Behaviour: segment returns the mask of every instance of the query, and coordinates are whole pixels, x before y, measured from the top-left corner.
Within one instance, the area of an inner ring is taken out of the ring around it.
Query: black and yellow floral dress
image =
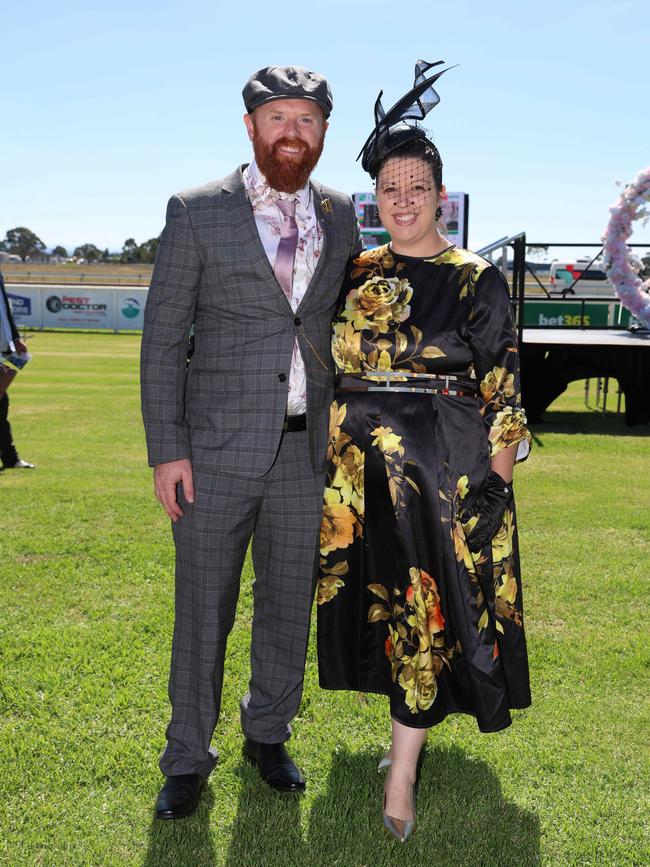
[[[500,532],[480,553],[471,553],[465,540],[476,520],[468,507],[489,472],[491,455],[518,443],[517,460],[527,456],[531,440],[520,404],[517,343],[506,285],[498,269],[473,253],[453,246],[430,259],[401,256],[385,246],[363,253],[351,264],[334,320],[332,349],[337,369],[337,391],[331,409],[327,472],[318,579],[318,656],[321,687],[389,694],[392,718],[411,727],[430,727],[452,712],[473,713],[482,731],[497,731],[511,724],[510,709],[529,706],[530,697],[514,501],[506,510]]]

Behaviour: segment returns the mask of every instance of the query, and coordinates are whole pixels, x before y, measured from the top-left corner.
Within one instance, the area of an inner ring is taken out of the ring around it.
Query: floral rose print
[[[442,613],[440,599],[434,579],[426,572],[417,567],[410,567],[409,572],[410,583],[406,590],[403,601],[401,592],[395,593],[391,606],[387,589],[378,583],[369,585],[368,590],[383,601],[371,605],[367,616],[370,622],[390,620],[389,633],[384,645],[386,655],[391,665],[391,679],[404,691],[404,702],[412,713],[428,709],[432,704],[437,694],[437,675],[453,656],[453,650],[445,647],[444,630],[444,617]]]
[[[483,379],[480,384],[480,391],[486,405],[495,402],[499,404],[504,404],[506,399],[514,396],[514,376],[504,367],[495,366]]]
[[[323,554],[327,554],[338,548],[345,548],[353,542],[356,518],[350,507],[341,502],[325,503],[323,510],[320,535],[320,549]]]
[[[387,333],[391,329],[408,318],[410,311],[408,304],[413,291],[407,281],[402,279],[373,276],[357,289],[351,292],[343,316],[346,320],[351,321],[355,330],[372,329],[381,334]]]
[[[396,453],[403,454],[403,448],[400,444],[402,437],[395,434],[391,428],[380,426],[372,431],[373,440],[371,445],[376,445],[384,454],[389,455]]]
[[[488,437],[491,448],[491,455],[493,456],[503,449],[524,442],[530,444],[532,438],[527,428],[527,419],[523,410],[516,407],[507,406],[495,415],[488,433]]]

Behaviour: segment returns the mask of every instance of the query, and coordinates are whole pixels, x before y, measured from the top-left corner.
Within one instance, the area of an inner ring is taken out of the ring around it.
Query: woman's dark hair
[[[412,135],[417,130],[411,130],[411,135],[405,136],[403,142],[396,141],[392,148],[392,142],[386,142],[384,146],[388,145],[389,149],[378,167],[377,173],[386,162],[396,157],[417,158],[430,165],[437,191],[442,187],[442,161],[438,150],[434,144],[418,129],[419,135]],[[402,136],[398,133],[393,133],[395,137]]]

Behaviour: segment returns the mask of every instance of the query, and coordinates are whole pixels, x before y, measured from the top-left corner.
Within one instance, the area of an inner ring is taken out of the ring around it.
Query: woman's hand
[[[488,475],[485,483],[479,492],[475,500],[460,518],[465,524],[473,516],[477,516],[478,520],[467,536],[467,541],[470,551],[477,553],[490,542],[499,531],[502,523],[504,513],[512,494],[512,482],[506,482],[500,474],[492,470]]]

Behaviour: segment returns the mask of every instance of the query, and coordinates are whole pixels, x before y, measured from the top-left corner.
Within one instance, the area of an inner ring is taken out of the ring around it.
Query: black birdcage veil
[[[375,118],[375,128],[363,146],[357,159],[362,157],[362,168],[375,178],[379,167],[389,152],[410,138],[424,137],[424,133],[418,128],[418,123],[425,118],[429,111],[441,100],[433,85],[451,66],[427,77],[427,72],[436,66],[442,65],[444,61],[429,63],[419,59],[415,66],[414,87],[407,93],[389,110],[385,112],[381,100],[384,91],[381,91],[376,101],[374,110]]]

